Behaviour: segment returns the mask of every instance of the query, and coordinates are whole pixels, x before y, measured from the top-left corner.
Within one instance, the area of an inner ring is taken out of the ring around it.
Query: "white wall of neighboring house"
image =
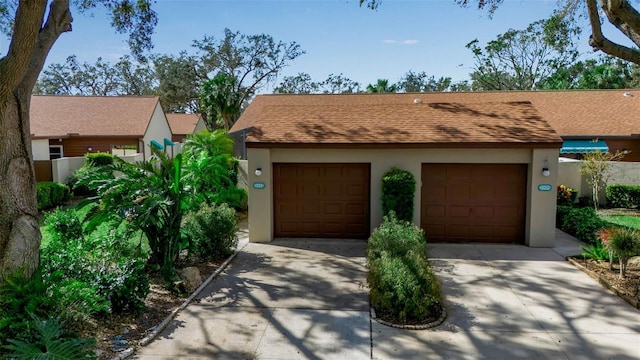
[[[583,162],[579,160],[560,158],[559,162],[558,183],[574,189],[578,191],[578,197],[586,196],[592,198],[592,187],[587,181],[587,177],[580,174],[580,170]],[[625,185],[640,185],[640,163],[636,162],[631,162],[616,161],[609,162],[611,166],[609,172],[607,184],[610,185],[614,184]],[[606,194],[604,188],[599,193],[599,201],[602,205],[606,203]]]
[[[172,135],[168,122],[159,102],[157,102],[156,107],[153,114],[143,138],[144,145],[143,150],[144,158],[147,159],[151,156],[151,150],[150,145],[152,139],[156,141],[164,146],[164,138],[171,139]]]
[[[49,148],[49,139],[32,139],[31,144],[32,142],[33,161],[47,161],[50,159]]]
[[[204,130],[206,129],[206,125],[202,116],[199,116],[199,119],[195,127],[193,132],[195,133],[199,131]]]

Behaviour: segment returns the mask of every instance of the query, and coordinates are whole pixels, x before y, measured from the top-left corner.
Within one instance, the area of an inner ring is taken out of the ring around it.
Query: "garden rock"
[[[187,293],[192,293],[202,284],[202,280],[201,275],[197,267],[187,267],[179,271],[180,278],[182,279],[182,285]]]

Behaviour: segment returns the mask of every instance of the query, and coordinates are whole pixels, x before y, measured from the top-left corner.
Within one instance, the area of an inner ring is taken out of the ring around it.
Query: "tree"
[[[329,74],[326,80],[319,82],[313,81],[310,75],[306,73],[299,73],[295,76],[290,76],[284,77],[282,82],[274,89],[274,93],[287,94],[316,94],[320,93],[325,94],[336,94],[361,93],[361,87],[359,83],[343,76],[343,74]]]
[[[635,88],[640,85],[640,66],[609,56],[604,56],[597,59],[590,59],[583,61],[579,61],[568,67],[560,70],[542,81],[540,88],[545,89],[616,89]]]
[[[449,77],[441,77],[437,79],[433,76],[428,76],[425,71],[417,73],[410,70],[404,75],[396,85],[398,91],[403,92],[440,92],[448,90],[452,84],[452,79]]]
[[[202,86],[200,97],[202,108],[207,115],[205,120],[209,129],[221,128],[228,131],[239,117],[243,106],[243,94],[237,90],[237,78],[223,74],[219,74],[212,79],[205,82]]]
[[[479,90],[531,90],[539,88],[539,84],[542,80],[567,67],[574,62],[578,55],[577,47],[574,40],[580,29],[572,25],[571,21],[564,19],[559,16],[554,16],[549,19],[536,21],[523,30],[510,29],[506,32],[497,36],[495,40],[489,41],[482,49],[478,44],[477,38],[465,46],[473,52],[475,59],[475,68],[471,75],[474,89]]]
[[[366,90],[367,93],[393,93],[397,91],[397,88],[395,84],[389,84],[389,80],[387,79],[378,79],[376,83],[377,84],[371,84],[367,85]]]
[[[611,153],[608,152],[594,151],[584,155],[581,164],[580,173],[586,177],[586,181],[592,186],[592,197],[595,209],[597,210],[599,202],[599,191],[605,187],[610,175],[610,171],[612,166],[611,161],[616,161],[621,159],[625,155],[621,152]]]
[[[640,65],[640,51],[636,48],[623,45],[612,41],[603,34],[601,17],[599,11],[601,11],[610,23],[635,45],[640,48],[640,12],[633,7],[628,0],[586,0],[583,4],[582,0],[567,0],[561,3],[563,4],[560,14],[571,14],[586,4],[587,11],[591,27],[591,35],[589,38],[589,44],[594,50],[603,52],[609,55]],[[458,4],[465,7],[477,1],[477,7],[480,9],[487,9],[491,15],[503,2],[503,0],[453,0]],[[372,9],[377,9],[382,0],[360,0],[360,5],[366,4],[366,6]]]
[[[201,113],[199,98],[199,93],[202,83],[208,79],[207,75],[200,70],[201,65],[200,60],[197,56],[187,54],[186,51],[181,51],[177,56],[167,55],[154,55],[151,57],[154,67],[158,84],[156,91],[165,112],[188,113]]]
[[[10,30],[11,41],[6,56],[0,59],[0,140],[0,284],[10,274],[21,274],[30,278],[39,262],[39,250],[41,235],[39,229],[29,124],[29,111],[31,94],[49,52],[60,35],[71,30],[72,17],[68,0],[38,1],[34,0],[17,2],[5,0],[0,2],[5,16],[0,23],[0,28]],[[129,44],[135,56],[140,57],[151,47],[150,37],[157,20],[148,0],[131,1],[127,0],[90,0],[79,2],[79,11],[83,12],[99,5],[105,6],[111,15],[112,24],[117,31],[130,34]]]
[[[44,71],[37,83],[34,92],[38,94],[59,95],[83,95],[104,96],[127,95],[150,95],[155,93],[155,74],[151,68],[143,64],[133,62],[129,56],[122,57],[113,65],[98,58],[95,64],[79,63],[76,56],[72,55],[68,57],[65,63],[50,64]]]

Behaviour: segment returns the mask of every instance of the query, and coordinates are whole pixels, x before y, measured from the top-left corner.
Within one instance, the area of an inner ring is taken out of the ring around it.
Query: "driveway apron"
[[[371,345],[368,291],[366,285],[365,241],[320,239],[290,240],[283,239],[267,244],[250,243],[239,253],[230,266],[199,295],[199,301],[191,304],[150,344],[137,352],[136,359],[186,359],[190,358],[241,359],[371,359]]]
[[[531,248],[517,245],[429,244],[430,261],[441,282],[448,314],[444,323],[435,329],[424,331],[402,331],[372,323],[373,359],[616,359],[640,359],[640,312],[606,290],[594,280],[568,263],[557,252],[569,249],[557,240],[558,249]]]

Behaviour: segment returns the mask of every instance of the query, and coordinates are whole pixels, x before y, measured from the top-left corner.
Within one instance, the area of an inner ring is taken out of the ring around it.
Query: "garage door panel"
[[[450,241],[463,242],[472,241],[495,242],[522,242],[524,238],[524,228],[526,197],[526,181],[527,167],[523,164],[422,164],[421,224],[429,241]]]
[[[274,172],[274,225],[276,237],[320,237],[365,238],[369,235],[369,202],[370,164],[273,164]],[[296,189],[295,193],[289,189]],[[287,223],[286,230],[283,225]]]

